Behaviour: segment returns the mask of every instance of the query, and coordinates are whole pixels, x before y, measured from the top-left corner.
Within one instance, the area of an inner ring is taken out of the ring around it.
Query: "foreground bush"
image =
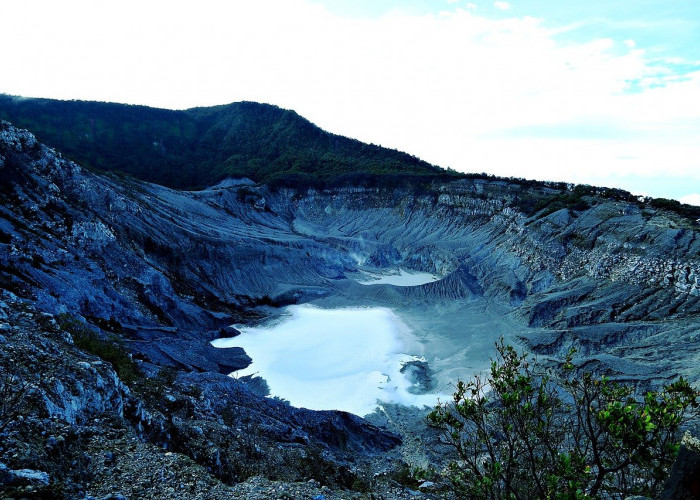
[[[545,499],[624,498],[630,495],[656,496],[663,485],[678,450],[677,432],[687,413],[698,409],[700,394],[682,378],[659,391],[652,391],[638,398],[631,387],[579,370],[572,362],[573,350],[559,368],[546,369],[501,341],[497,346],[497,355],[487,376],[476,376],[469,382],[458,382],[451,402],[440,404],[428,416],[429,422],[443,431],[443,437],[457,452],[460,460],[450,465],[450,478],[460,497],[486,499]]]

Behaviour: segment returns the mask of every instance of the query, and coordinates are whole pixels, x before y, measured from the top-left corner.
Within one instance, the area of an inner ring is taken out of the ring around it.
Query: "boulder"
[[[681,447],[662,495],[660,496],[661,500],[688,500],[700,498],[700,440],[692,436],[690,432],[686,432],[682,440]]]

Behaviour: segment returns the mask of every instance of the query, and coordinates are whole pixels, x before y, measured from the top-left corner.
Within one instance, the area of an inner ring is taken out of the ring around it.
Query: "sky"
[[[435,164],[461,171],[623,188],[638,194],[678,199],[700,205],[700,2],[694,0],[590,0],[583,2],[552,0],[237,0],[162,1],[158,0],[0,0],[1,92],[20,96],[109,101],[178,109],[248,100],[265,102],[292,109],[328,131],[407,152]]]

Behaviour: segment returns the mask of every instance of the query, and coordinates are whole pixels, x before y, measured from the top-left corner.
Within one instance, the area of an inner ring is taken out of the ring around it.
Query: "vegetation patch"
[[[696,206],[682,204],[676,200],[661,198],[653,198],[648,201],[648,205],[653,208],[671,211],[687,218],[696,219],[700,218],[700,207]]]
[[[538,217],[543,217],[562,209],[567,209],[573,211],[584,211],[591,207],[590,201],[583,197],[591,196],[593,193],[590,186],[581,185],[577,185],[572,191],[568,191],[548,198],[542,199],[535,204],[530,215],[537,214],[539,211]]]
[[[573,350],[559,367],[549,369],[500,341],[488,376],[476,376],[469,382],[458,381],[452,402],[438,405],[428,418],[431,424],[442,430],[444,440],[453,447],[459,459],[450,465],[450,479],[457,493],[466,498],[514,499],[519,498],[583,499],[596,498],[624,498],[634,495],[657,497],[668,475],[679,448],[678,431],[688,413],[697,411],[700,405],[700,392],[693,388],[682,378],[660,390],[637,396],[631,387],[580,369],[572,363]]]
[[[88,325],[67,314],[62,314],[57,319],[60,327],[71,334],[75,345],[79,348],[96,356],[110,363],[122,381],[130,385],[142,378],[143,374],[124,346],[123,342],[119,337],[110,334],[107,338],[102,336]]]
[[[177,111],[111,103],[41,99],[17,99],[0,94],[0,118],[32,131],[40,141],[60,150],[72,159],[88,167],[105,171],[119,171],[143,180],[177,188],[203,188],[230,176],[251,178],[254,182],[288,185],[318,185],[322,183],[333,183],[344,176],[358,174],[368,177],[391,175],[448,175],[445,171],[408,154],[325,132],[293,111],[255,102],[241,102],[228,105]]]

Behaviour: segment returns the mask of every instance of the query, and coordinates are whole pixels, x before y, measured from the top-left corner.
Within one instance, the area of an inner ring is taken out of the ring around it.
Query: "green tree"
[[[456,449],[459,460],[450,465],[450,478],[458,494],[471,498],[496,499],[547,499],[622,498],[632,494],[655,495],[661,488],[678,450],[677,432],[687,412],[698,408],[700,393],[682,378],[659,391],[652,391],[637,397],[632,387],[583,371],[572,363],[574,351],[570,352],[564,363],[555,368],[546,369],[524,353],[520,354],[501,340],[487,376],[476,376],[469,382],[458,381],[452,401],[437,405],[428,417],[429,423],[441,429],[445,441]]]

